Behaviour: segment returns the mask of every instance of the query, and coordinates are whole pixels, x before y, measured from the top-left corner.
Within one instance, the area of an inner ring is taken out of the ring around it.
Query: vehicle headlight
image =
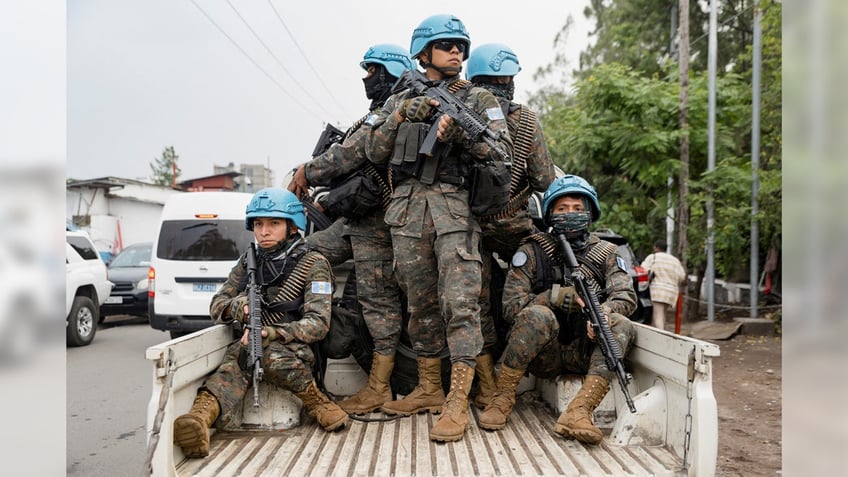
[[[139,289],[148,289],[149,283],[149,279],[145,278],[136,283],[136,288]]]

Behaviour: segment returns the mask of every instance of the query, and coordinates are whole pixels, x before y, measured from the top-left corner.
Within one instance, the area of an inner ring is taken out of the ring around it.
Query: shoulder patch
[[[626,273],[627,273],[627,267],[625,261],[619,256],[617,256],[616,259],[617,264],[620,269]]]
[[[377,122],[379,118],[378,114],[371,113],[366,116],[364,123],[370,126],[374,126]]]
[[[332,285],[330,282],[316,281],[312,281],[311,284],[311,292],[315,294],[332,294]]]
[[[504,120],[505,118],[503,111],[500,107],[496,107],[492,108],[486,108],[486,114],[489,120]]]
[[[524,251],[517,251],[513,256],[511,262],[512,266],[516,267],[520,267],[526,264],[528,257]]]

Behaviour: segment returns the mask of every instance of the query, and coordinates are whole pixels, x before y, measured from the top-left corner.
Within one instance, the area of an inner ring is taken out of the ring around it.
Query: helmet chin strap
[[[440,67],[436,66],[428,61],[428,62],[419,59],[421,66],[428,69],[432,68],[433,69],[440,72],[444,78],[443,79],[451,78],[460,74],[462,70],[461,66],[457,68],[455,67]],[[432,50],[429,50],[428,59],[432,53]],[[428,48],[432,49],[432,45]]]

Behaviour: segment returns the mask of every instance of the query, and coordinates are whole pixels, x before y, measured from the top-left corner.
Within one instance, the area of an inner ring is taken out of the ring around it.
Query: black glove
[[[403,100],[398,106],[397,111],[403,117],[412,122],[421,122],[427,120],[432,113],[433,107],[430,103],[431,98],[424,96],[415,97]]]

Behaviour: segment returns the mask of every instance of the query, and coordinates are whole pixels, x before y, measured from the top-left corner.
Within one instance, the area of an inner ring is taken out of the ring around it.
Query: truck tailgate
[[[577,441],[563,439],[552,431],[557,416],[534,392],[528,392],[518,397],[518,402],[507,426],[500,431],[490,432],[477,427],[478,410],[472,406],[467,432],[461,441],[450,443],[434,443],[429,440],[429,431],[438,416],[423,414],[381,422],[364,422],[352,420],[350,425],[340,432],[325,433],[311,417],[301,426],[290,430],[266,432],[218,432],[213,436],[210,456],[204,459],[187,459],[177,466],[178,475],[215,476],[275,476],[286,475],[309,476],[412,476],[436,476],[449,475],[468,476],[511,475],[534,476],[620,476],[675,475],[670,469],[679,469],[682,463],[669,448],[654,446],[616,446],[605,440],[600,446],[585,446]],[[386,418],[382,413],[374,413],[364,417],[375,419]]]

